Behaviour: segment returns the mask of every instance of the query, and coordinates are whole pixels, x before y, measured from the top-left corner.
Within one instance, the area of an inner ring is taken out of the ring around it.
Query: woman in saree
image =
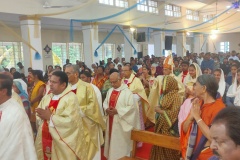
[[[235,106],[240,107],[240,69],[238,69],[235,77],[235,81],[233,83],[229,88],[229,89],[227,93],[226,101],[226,105],[229,107],[230,106]]]
[[[192,92],[194,83],[196,83],[197,78],[201,75],[202,75],[202,72],[200,67],[197,63],[193,63],[189,66],[188,70],[188,74],[185,78],[183,84],[184,82],[185,88],[186,97],[187,99],[190,95],[194,95],[193,94]]]
[[[213,75],[202,75],[197,78],[194,92],[196,96],[192,103],[192,106],[189,115],[181,125],[181,133],[180,140],[182,156],[183,160],[206,160],[213,156],[212,150],[210,148],[210,144],[211,140],[210,135],[210,131],[209,127],[210,127],[213,120],[219,111],[223,109],[225,106],[221,98],[217,98],[218,92],[218,83]]]
[[[43,96],[45,89],[45,83],[43,81],[43,75],[42,71],[38,70],[31,70],[29,73],[29,75],[31,79],[33,82],[33,86],[30,88],[29,93],[29,98],[31,105],[31,115],[30,119],[32,127],[34,134],[38,133],[37,132],[36,123],[36,114],[35,110],[40,102]]]
[[[92,82],[92,84],[96,85],[99,89],[101,92],[103,87],[103,86],[105,82],[108,78],[109,77],[105,76],[104,72],[105,68],[102,66],[98,66],[97,69],[97,74],[94,78]]]
[[[169,76],[164,76],[163,81],[163,83],[161,91],[162,93],[160,97],[160,105],[155,108],[156,114],[155,127],[155,131],[153,132],[166,135],[171,135],[170,131],[169,130],[170,127],[167,121],[167,119],[165,115],[167,115],[173,125],[177,119],[179,111],[182,101],[181,97],[178,94],[178,83],[173,77]],[[153,146],[151,151],[150,160],[179,160],[180,156],[179,151],[174,150],[160,147],[158,146]]]
[[[213,72],[216,79],[219,85],[218,91],[221,96],[224,103],[226,103],[226,97],[229,86],[225,81],[225,78],[223,70],[219,68],[220,69],[215,69],[214,72]]]
[[[20,97],[22,101],[24,108],[29,118],[30,118],[31,114],[31,110],[30,105],[29,98],[26,92],[23,88],[22,86],[22,82],[21,84],[18,80],[13,80],[13,87],[12,87],[15,93],[17,93]]]
[[[145,66],[147,65],[143,65],[142,68],[142,73],[139,78],[140,78],[141,81],[145,90],[145,92],[148,98],[150,91],[150,85],[154,84],[153,83],[153,81],[155,77],[152,77],[151,75],[151,71],[150,69]]]
[[[107,93],[110,88],[112,88],[112,86],[110,82],[109,77],[113,72],[118,72],[118,70],[114,68],[113,69],[109,69],[108,65],[106,68],[105,66],[105,76],[107,76],[107,80],[105,81],[101,91],[102,97],[102,101],[104,101],[106,97]]]

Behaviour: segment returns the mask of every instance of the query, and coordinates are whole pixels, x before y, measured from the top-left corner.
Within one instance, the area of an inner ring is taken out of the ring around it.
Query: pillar
[[[43,66],[43,60],[42,49],[43,51],[41,36],[41,23],[40,19],[35,17],[36,16],[22,16],[18,19],[20,19],[21,32],[22,38],[28,43],[23,43],[23,53],[24,63],[25,75],[27,75],[28,70],[27,72],[28,67],[32,67],[34,69],[45,70],[45,68]],[[34,50],[35,48],[40,55],[41,57],[41,59],[35,59],[35,55],[36,51]]]
[[[194,53],[198,53],[198,54],[202,52],[202,47],[207,44],[203,44],[206,42],[204,42],[204,38],[203,34],[194,34],[194,51],[193,49]]]
[[[208,49],[207,44],[208,40],[208,36],[209,35],[205,34],[203,36],[204,41],[204,45],[202,47],[202,52],[206,53],[207,51],[207,47]]]
[[[176,44],[176,48],[177,56],[184,57],[182,56],[186,56],[186,33],[184,32],[177,32],[176,37],[176,42],[177,40]]]
[[[205,52],[203,53],[207,52],[208,38],[208,36],[203,34],[195,34],[194,37],[194,53],[198,53],[198,54],[202,52]]]
[[[138,50],[140,52],[142,52],[142,57],[144,57],[148,55],[148,44],[139,44],[138,47],[139,45]]]
[[[154,32],[153,32],[154,48],[154,53],[155,51],[154,55],[157,57],[159,57],[163,56],[163,51],[165,48],[165,33],[162,31],[156,31]]]
[[[99,54],[97,58],[95,55],[94,57],[94,53],[97,47],[99,46],[98,41],[98,25],[95,23],[82,23],[82,27],[84,47],[84,53],[85,63],[87,66],[91,66],[92,63],[99,63],[100,58],[98,57],[100,56]]]
[[[209,36],[208,34],[208,37],[207,42],[208,40],[207,48],[207,52],[216,53],[217,53],[217,49],[216,46],[217,48],[216,43],[216,39],[212,39],[210,34]]]
[[[126,62],[130,62],[130,58],[132,57],[136,58],[137,57],[137,53],[135,56],[134,54],[134,50],[133,48],[129,43],[125,37],[124,40],[124,53]],[[133,32],[130,31],[130,27],[129,26],[125,27],[124,25],[123,30],[124,28],[124,33],[131,43],[132,43],[138,53],[137,47],[137,43],[135,39],[134,40]]]

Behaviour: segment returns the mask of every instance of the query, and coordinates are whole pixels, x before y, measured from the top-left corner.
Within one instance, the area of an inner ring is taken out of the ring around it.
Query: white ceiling
[[[51,6],[74,6],[69,8],[50,8],[46,9],[42,7],[45,4],[46,0],[9,0],[5,1],[1,1],[0,10],[0,20],[7,24],[11,26],[19,26],[19,16],[24,15],[34,15],[45,14],[45,16],[41,16],[42,18],[42,28],[69,29],[70,19],[92,19],[99,18],[111,15],[122,11],[122,8],[108,6],[104,5],[100,5],[97,0],[47,0],[47,3]],[[164,4],[164,0],[158,0],[159,2],[160,13],[157,15],[141,12],[134,9],[126,13],[114,18],[107,20],[99,22],[100,24],[99,28],[101,29],[110,30],[114,24],[127,25],[145,28],[149,27],[171,29],[171,30],[189,27],[195,25],[202,23],[202,19],[197,22],[186,20],[185,15],[181,18],[173,18],[164,16],[164,12],[163,8]],[[215,14],[216,12],[216,0],[165,0],[168,2],[186,8],[197,10],[202,14],[200,15]],[[233,9],[228,12],[224,14],[217,19],[217,28],[222,32],[240,32],[240,18],[239,20],[240,13],[237,9]],[[198,27],[190,29],[189,31],[198,32],[210,32],[211,30],[216,28],[216,20],[212,23],[208,23]],[[226,6],[230,6],[232,2],[231,0],[218,0],[217,7],[217,12],[218,14],[226,10]],[[137,0],[129,0],[131,4],[135,4]],[[179,23],[166,24],[165,21],[170,22],[177,22]],[[68,12],[64,14],[55,14],[62,12],[64,11]],[[79,23],[74,25],[78,26],[78,30],[80,25]],[[238,29],[233,29],[238,27]]]

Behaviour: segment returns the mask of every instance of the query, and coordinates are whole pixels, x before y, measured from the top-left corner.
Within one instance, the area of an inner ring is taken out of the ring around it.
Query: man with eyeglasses
[[[132,129],[140,129],[139,122],[135,120],[139,118],[138,114],[138,110],[134,104],[133,93],[129,90],[127,85],[122,83],[121,80],[120,74],[116,72],[111,74],[109,79],[112,86],[112,88],[108,90],[106,98],[103,104],[103,106],[107,114],[107,127],[105,135],[104,156],[109,160],[116,160],[121,158],[125,156],[129,156],[132,149],[131,132]]]
[[[210,148],[212,149],[213,153],[215,156],[212,157],[208,160],[239,160],[240,158],[240,131],[239,133],[240,127],[239,123],[240,119],[240,109],[236,107],[227,107],[219,112],[214,119],[211,126],[210,131],[211,143]]]
[[[86,146],[88,154],[87,159],[90,160],[99,160],[101,157],[100,146],[104,143],[103,138],[103,130],[105,130],[106,126],[101,113],[96,96],[95,92],[92,86],[89,84],[79,79],[79,66],[75,65],[67,65],[65,69],[65,73],[67,74],[69,84],[73,92],[77,95],[78,101],[78,105],[81,109],[82,112],[81,115],[83,118],[83,122],[85,133],[85,138],[87,142]]]
[[[148,115],[149,105],[146,93],[145,92],[144,88],[140,79],[135,76],[134,74],[130,63],[126,63],[123,67],[122,69],[122,73],[123,77],[122,83],[126,84],[130,90],[133,94],[136,107],[139,108],[139,116],[138,120],[140,121],[142,131],[143,130],[145,130],[145,125],[143,124],[147,121],[147,117],[150,121],[154,121],[154,117],[152,117]]]

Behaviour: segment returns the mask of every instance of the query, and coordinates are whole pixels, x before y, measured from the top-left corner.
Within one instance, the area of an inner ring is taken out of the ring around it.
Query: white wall
[[[226,34],[220,34],[216,36],[218,37],[214,40],[217,51],[220,51],[220,42],[227,42],[227,40],[230,44],[229,46],[230,51],[235,50],[236,52],[240,52],[240,46],[238,46],[240,43],[240,33],[230,33]]]
[[[22,41],[11,34],[6,30],[4,29],[6,28],[0,27],[0,41],[3,42],[20,42]],[[15,32],[20,36],[21,36],[21,32],[20,28],[12,28],[14,32]]]

